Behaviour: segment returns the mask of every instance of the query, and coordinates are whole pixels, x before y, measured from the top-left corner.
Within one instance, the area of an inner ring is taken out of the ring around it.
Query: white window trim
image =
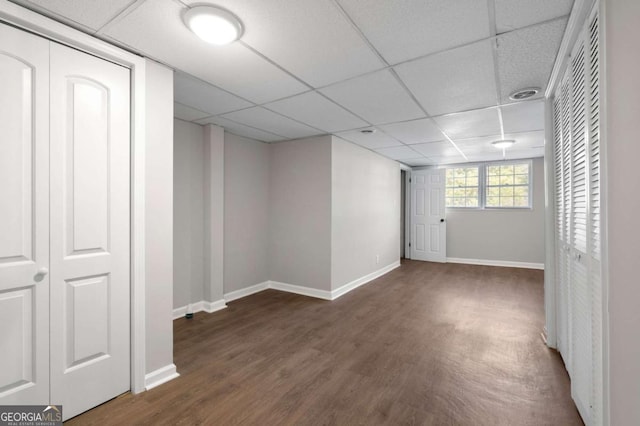
[[[520,211],[533,210],[533,182],[534,178],[533,159],[522,159],[506,160],[470,163],[463,163],[447,165],[440,168],[448,169],[470,167],[478,167],[479,171],[478,176],[478,207],[461,207],[457,206],[453,207],[446,206],[446,209],[469,211],[493,211],[516,210]],[[528,164],[529,168],[529,181],[528,185],[529,193],[528,206],[498,207],[486,206],[486,171],[487,167],[495,165],[514,165],[517,164]]]

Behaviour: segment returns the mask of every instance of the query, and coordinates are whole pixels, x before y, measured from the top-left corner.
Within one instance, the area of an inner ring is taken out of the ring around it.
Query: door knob
[[[43,267],[39,269],[38,270],[34,278],[35,281],[38,282],[42,281],[44,277],[49,273],[48,268],[44,267]]]
[[[441,218],[440,221],[441,223],[445,221],[445,219]]]

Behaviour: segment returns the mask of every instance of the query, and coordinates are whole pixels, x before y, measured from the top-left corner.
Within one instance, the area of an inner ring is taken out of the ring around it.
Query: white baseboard
[[[228,302],[242,298],[261,291],[265,290],[269,288],[269,281],[266,281],[249,287],[224,294],[224,301]]]
[[[445,260],[449,263],[455,263],[475,265],[492,266],[520,268],[533,269],[544,270],[544,263],[534,263],[511,261],[501,261],[495,260],[475,259],[453,258],[448,258]]]
[[[212,312],[222,309],[226,307],[226,302],[230,302],[265,290],[270,289],[312,297],[327,300],[334,300],[343,295],[383,275],[400,266],[400,260],[346,284],[335,290],[331,291],[323,290],[280,282],[276,281],[266,281],[249,287],[224,294],[224,299],[216,302],[209,302],[203,301],[192,304],[192,309],[194,313],[201,311]],[[187,311],[187,306],[174,309],[173,313],[174,319],[183,318]]]
[[[395,269],[401,265],[399,260],[395,262],[380,269],[355,280],[348,283],[336,289],[331,292],[331,300],[334,300],[343,295],[373,280]]]
[[[332,300],[332,292],[324,290],[294,285],[280,282],[273,281],[269,281],[269,286],[268,288],[285,292],[293,293],[306,296],[313,297],[326,300]]]
[[[222,309],[226,308],[225,300],[220,300],[213,302],[209,302],[204,300],[197,302],[191,304],[191,312],[195,313],[203,311],[208,313],[212,313]],[[181,318],[185,316],[188,310],[188,305],[173,309],[173,320]]]
[[[175,364],[172,363],[168,365],[145,375],[145,387],[147,391],[165,383],[180,376],[177,372]]]
[[[212,313],[223,309],[227,307],[227,306],[224,299],[220,299],[222,300],[215,301],[213,302],[203,301],[203,311],[208,313]]]

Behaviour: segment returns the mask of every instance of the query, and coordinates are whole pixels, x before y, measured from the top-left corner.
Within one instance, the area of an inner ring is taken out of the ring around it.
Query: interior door
[[[412,223],[411,236],[411,259],[446,263],[446,232],[445,209],[445,169],[426,169],[412,172],[411,185],[412,202],[411,206],[412,212],[411,219]]]
[[[130,241],[129,234],[130,202],[129,71],[120,66],[51,42],[50,78],[51,96],[51,307],[51,402],[63,405],[65,418],[70,418],[130,389]]]
[[[0,24],[0,289],[0,405],[49,404],[49,277],[46,272],[49,265],[49,137],[48,133],[49,103],[48,92],[49,64],[48,41]]]

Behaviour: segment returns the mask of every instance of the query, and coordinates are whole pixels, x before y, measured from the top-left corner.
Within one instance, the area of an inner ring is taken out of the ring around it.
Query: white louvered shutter
[[[571,220],[571,239],[572,255],[570,280],[572,312],[571,328],[572,338],[572,395],[583,418],[591,418],[592,353],[591,294],[588,282],[587,258],[586,254],[587,238],[587,194],[588,190],[587,165],[586,89],[585,52],[584,37],[577,42],[570,64],[571,76],[571,120],[572,138],[571,149],[572,165],[571,188],[572,203]]]
[[[592,381],[592,424],[599,425],[603,423],[603,348],[602,329],[603,305],[601,278],[601,228],[600,211],[601,207],[600,190],[601,185],[600,178],[600,103],[599,76],[600,56],[598,15],[594,12],[590,20],[587,37],[588,43],[588,118],[589,144],[588,148],[589,184],[589,218],[588,222],[589,280],[592,297]]]
[[[596,4],[592,13],[575,45],[564,76],[554,93],[553,104],[553,120],[555,211],[555,231],[557,306],[557,325],[558,347],[570,375],[572,396],[586,425],[601,425],[603,421],[603,355],[602,328],[603,304],[601,272],[602,234],[601,221],[600,81],[601,52]]]

